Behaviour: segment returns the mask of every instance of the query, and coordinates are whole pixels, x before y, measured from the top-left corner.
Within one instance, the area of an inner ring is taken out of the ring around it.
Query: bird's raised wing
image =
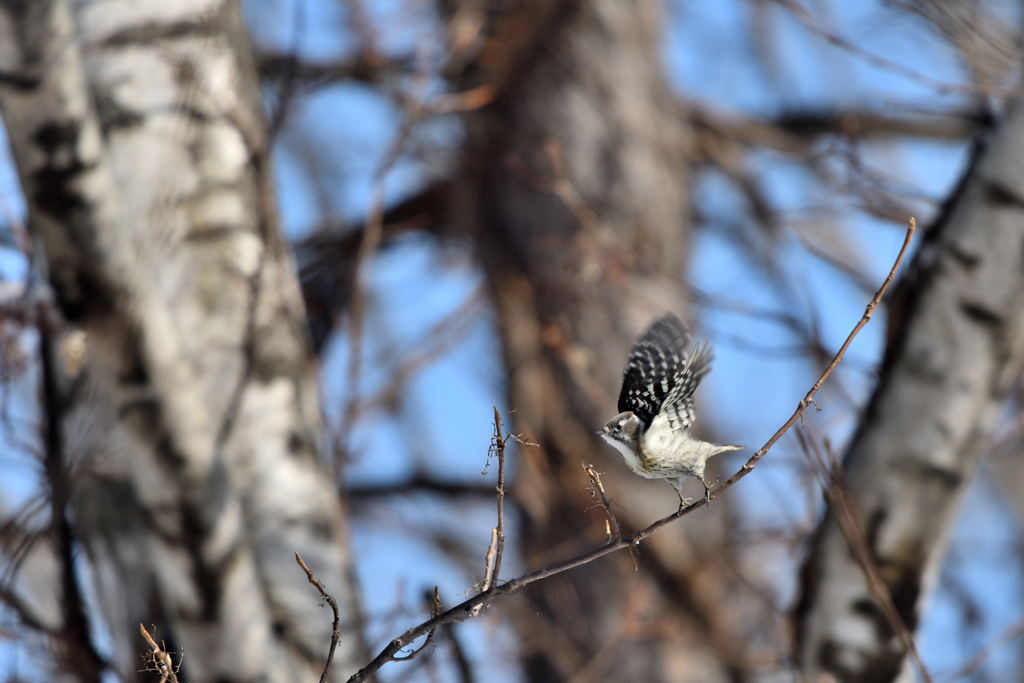
[[[694,406],[693,395],[701,380],[710,370],[713,357],[710,347],[706,341],[696,346],[686,359],[680,371],[675,375],[673,385],[653,420],[659,421],[663,419],[667,421],[670,428],[676,431],[687,430],[694,422]]]
[[[688,358],[685,349],[691,338],[689,331],[679,318],[672,314],[665,314],[654,321],[633,345],[625,367],[623,381],[618,401],[619,412],[631,411],[640,418],[646,429],[686,372]]]

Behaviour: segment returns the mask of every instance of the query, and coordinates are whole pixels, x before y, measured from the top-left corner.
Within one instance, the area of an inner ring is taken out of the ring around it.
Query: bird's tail
[[[722,453],[734,451],[742,450],[746,447],[739,445],[718,445],[713,453],[709,457]]]

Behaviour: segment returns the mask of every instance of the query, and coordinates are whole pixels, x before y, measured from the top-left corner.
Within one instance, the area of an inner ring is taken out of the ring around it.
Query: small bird
[[[701,380],[711,370],[712,352],[706,340],[686,352],[692,336],[678,316],[668,313],[656,319],[634,344],[627,360],[618,405],[619,414],[606,423],[598,434],[621,453],[627,465],[635,473],[648,479],[665,479],[672,485],[680,499],[680,510],[687,502],[682,495],[682,484],[689,477],[699,478],[704,486],[706,501],[710,502],[710,487],[704,476],[707,459],[720,453],[741,450],[742,446],[713,444],[693,438],[688,432],[694,420],[693,394]]]

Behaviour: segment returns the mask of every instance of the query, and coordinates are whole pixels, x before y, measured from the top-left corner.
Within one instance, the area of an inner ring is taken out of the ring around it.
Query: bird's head
[[[605,424],[598,433],[603,439],[613,446],[617,444],[624,444],[630,447],[635,447],[639,440],[641,429],[641,421],[632,411],[626,411],[614,417]]]

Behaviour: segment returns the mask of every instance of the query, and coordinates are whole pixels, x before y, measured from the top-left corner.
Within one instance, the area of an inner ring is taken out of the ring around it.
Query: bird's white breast
[[[705,443],[691,438],[687,432],[672,428],[660,414],[652,423],[651,427],[642,435],[642,443],[647,462],[654,469],[699,477],[703,475],[708,454]]]
[[[644,467],[643,463],[637,453],[626,444],[613,438],[605,438],[606,442],[613,446],[623,457],[625,462],[631,471],[642,476],[650,478],[655,478]]]

